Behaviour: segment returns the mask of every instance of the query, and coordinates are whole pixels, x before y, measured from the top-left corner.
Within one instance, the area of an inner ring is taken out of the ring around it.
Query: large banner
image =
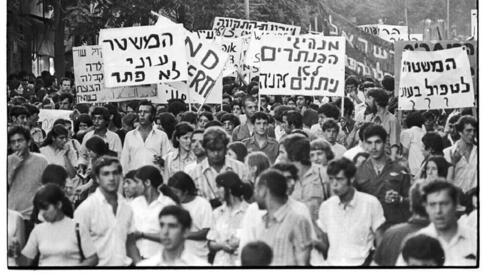
[[[240,19],[220,17],[215,17],[213,27],[213,31],[215,31],[216,36],[231,37],[239,37],[244,36],[250,34],[253,30],[264,31],[286,31],[293,35],[299,35],[302,27],[272,22],[263,22],[251,20]]]
[[[394,53],[394,46],[393,44],[378,37],[362,31],[358,29],[356,25],[353,24],[343,17],[337,14],[322,4],[323,8],[328,15],[327,25],[327,29],[326,33],[331,36],[343,36],[346,40],[346,68],[348,72],[361,76],[370,76],[380,81],[382,80],[385,74],[394,75],[394,69],[393,61]]]
[[[434,42],[426,41],[401,41],[396,43],[395,44],[395,55],[394,59],[395,67],[395,93],[397,93],[399,89],[400,73],[401,64],[402,52],[406,50],[413,51],[435,51],[457,47],[465,47],[469,60],[470,64],[471,75],[473,80],[473,86],[477,94],[478,92],[477,69],[478,69],[477,56],[477,41],[467,41],[463,43],[455,41],[432,41]]]
[[[408,33],[408,26],[389,25],[379,24],[375,24],[371,25],[362,25],[357,27],[363,31],[377,36],[389,42],[404,41],[410,40]]]
[[[260,94],[281,95],[329,96],[344,96],[345,60],[345,39],[342,37],[326,37],[313,35],[295,36],[281,36],[269,35],[263,37],[258,41],[259,45],[257,53],[249,53],[255,58],[254,63],[259,69],[259,90]]]
[[[74,111],[66,110],[65,110],[43,109],[40,109],[39,116],[39,121],[41,122],[41,126],[43,130],[47,133],[51,130],[54,123],[57,119],[63,119],[70,120],[70,116],[73,112]]]
[[[154,26],[147,26],[107,29],[101,29],[100,34],[99,43],[102,47],[103,53],[105,83],[107,87],[119,87],[180,81],[187,80],[187,71],[186,56],[184,50],[184,33],[177,28],[163,28],[156,25]]]
[[[465,48],[460,47],[446,50],[428,52],[420,51],[404,51],[402,54],[402,67],[400,75],[399,100],[399,110],[422,110],[454,108],[474,107],[474,93],[470,70],[470,65]]]

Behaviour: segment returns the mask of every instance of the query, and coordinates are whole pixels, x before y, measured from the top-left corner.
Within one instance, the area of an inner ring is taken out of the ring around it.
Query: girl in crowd
[[[98,259],[95,247],[88,232],[76,222],[64,214],[62,204],[66,202],[65,196],[63,190],[56,185],[52,184],[47,184],[40,189],[36,194],[34,198],[34,202],[40,210],[45,222],[38,225],[33,229],[25,246],[16,261],[21,266],[32,266],[35,258],[39,253],[39,266],[94,266],[98,263]],[[17,251],[21,248],[18,243],[14,242],[12,249]]]
[[[223,204],[213,211],[214,222],[207,236],[209,242],[209,246],[211,250],[216,252],[213,264],[217,266],[232,266],[237,265],[238,257],[237,249],[239,246],[238,234],[244,214],[248,206],[247,202],[243,200],[244,190],[245,185],[240,179],[237,174],[231,171],[227,171],[217,176],[216,181],[218,188],[218,197]]]
[[[172,191],[178,198],[181,206],[189,212],[193,222],[190,231],[187,236],[186,244],[186,248],[193,252],[197,256],[207,261],[209,252],[206,237],[212,224],[212,208],[210,203],[205,199],[197,195],[197,189],[194,182],[190,176],[180,170],[168,179],[168,185]]]
[[[329,162],[330,161],[334,158],[334,154],[329,144],[326,140],[319,138],[314,140],[310,143],[310,158],[311,162],[320,165],[324,167],[327,167]]]
[[[207,123],[214,120],[211,112],[204,111],[198,115],[197,124],[197,129],[199,129],[204,130]]]
[[[232,142],[228,144],[227,157],[231,158],[232,159],[237,160],[241,162],[244,162],[245,156],[246,158],[248,152],[246,147],[242,142],[236,141],[238,142]]]
[[[165,182],[174,174],[178,171],[183,171],[186,166],[196,160],[196,158],[191,150],[191,136],[194,129],[188,122],[182,122],[176,125],[175,130],[172,137],[172,142],[173,146],[176,150],[169,153],[165,158],[165,164],[163,173]]]
[[[61,125],[55,125],[52,129],[48,134],[41,148],[40,147],[40,152],[47,160],[49,164],[56,164],[64,167],[68,173],[70,177],[75,176],[76,172],[75,166],[77,165],[77,161],[76,154],[75,150],[67,144],[68,138],[68,131]]]

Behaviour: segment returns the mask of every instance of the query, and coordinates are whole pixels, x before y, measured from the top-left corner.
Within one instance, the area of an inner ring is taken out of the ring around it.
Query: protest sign
[[[239,37],[244,36],[250,34],[253,30],[264,31],[286,31],[293,35],[299,35],[301,28],[302,27],[272,22],[263,22],[251,20],[240,19],[220,17],[215,17],[213,27],[213,31],[215,31],[216,36],[231,37]]]
[[[335,13],[320,1],[320,6],[327,15],[326,28],[325,33],[330,36],[343,36],[346,40],[346,68],[347,72],[361,76],[369,76],[381,81],[384,75],[388,74],[393,75],[394,71],[393,59],[394,53],[394,44],[382,39],[377,36],[361,31],[352,23],[343,17]]]
[[[223,76],[227,76],[234,75],[238,68],[240,64],[240,56],[245,41],[241,38],[234,38],[216,37],[215,43],[220,46],[222,51],[228,54],[229,58],[224,67],[223,72]]]
[[[200,39],[204,39],[213,40],[215,39],[215,32],[212,30],[198,30],[196,33]]]
[[[362,25],[357,27],[363,31],[377,36],[385,40],[393,43],[397,41],[403,40],[404,41],[409,40],[408,31],[408,26],[387,25],[381,24],[374,24],[370,25]]]
[[[258,51],[250,54],[255,58],[254,63],[259,69],[259,93],[264,94],[277,95],[338,96],[344,96],[345,58],[345,39],[342,37],[326,37],[312,35],[308,36],[265,36],[258,42],[260,46]]]
[[[462,47],[444,50],[427,52],[421,51],[404,51],[402,54],[402,67],[400,75],[399,100],[399,110],[422,110],[454,108],[474,107],[474,93],[470,70],[470,66],[466,50]]]
[[[203,96],[199,97],[194,94],[189,93],[189,89],[188,85],[184,82],[178,82],[167,84],[158,84],[158,95],[156,99],[151,100],[153,103],[164,104],[168,102],[168,100],[175,99],[180,99],[187,103],[198,104],[203,104],[204,101],[210,104],[221,104],[222,100],[222,91],[223,87],[222,82],[222,77],[219,77],[211,91],[206,100]],[[189,95],[192,97],[189,100]]]
[[[418,51],[436,51],[440,50],[447,49],[464,46],[466,48],[467,54],[469,58],[471,74],[473,79],[473,86],[477,94],[478,92],[478,86],[477,75],[476,73],[478,68],[477,59],[477,43],[474,41],[468,41],[464,42],[452,41],[401,41],[395,43],[395,54],[394,58],[395,70],[395,95],[398,91],[399,84],[400,78],[401,58],[403,50]]]
[[[71,115],[73,111],[71,110],[66,110],[44,109],[40,109],[39,116],[39,123],[40,121],[42,126],[41,126],[43,130],[47,133],[51,130],[54,123],[57,119],[63,119],[70,120],[70,115]]]
[[[157,25],[153,26],[146,26],[110,29],[101,29],[100,34],[99,43],[102,47],[103,54],[105,83],[107,87],[118,87],[160,83],[187,80],[187,68],[185,52],[181,51],[185,47],[184,40],[184,34],[180,29],[171,27],[166,28]]]

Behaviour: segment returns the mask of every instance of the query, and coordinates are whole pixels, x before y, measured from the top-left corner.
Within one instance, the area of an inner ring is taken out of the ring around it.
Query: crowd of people
[[[381,82],[368,77],[347,76],[345,82],[345,98],[259,95],[257,78],[246,84],[241,78],[224,78],[222,105],[190,105],[180,100],[171,100],[166,104],[153,104],[147,100],[90,104],[77,102],[71,74],[61,80],[44,71],[39,77],[24,72],[8,76],[8,266],[269,266],[475,266],[477,262],[478,156],[477,140],[478,124],[473,109],[435,110],[402,112],[398,110],[393,77],[385,76]],[[56,120],[50,129],[44,129],[39,120],[40,109],[73,110],[69,117]]]

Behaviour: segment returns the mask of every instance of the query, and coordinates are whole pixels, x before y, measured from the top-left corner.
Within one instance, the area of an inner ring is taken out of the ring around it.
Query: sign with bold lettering
[[[250,53],[255,59],[253,61],[259,70],[259,90],[260,94],[281,95],[332,96],[344,96],[345,60],[345,38],[341,37],[328,37],[312,35],[296,36],[273,36],[264,36],[256,43],[259,43],[258,52]]]
[[[470,69],[470,65],[465,48],[459,47],[446,50],[428,52],[420,51],[404,51],[402,54],[402,63],[400,76],[399,99],[399,110],[422,110],[454,108],[474,107],[475,102],[473,86]]]
[[[264,31],[286,31],[293,35],[299,35],[300,33],[301,27],[279,23],[271,22],[263,22],[257,21],[231,18],[219,17],[215,17],[213,27],[212,29],[215,31],[216,36],[231,37],[239,37],[244,36],[250,34],[253,30]]]
[[[187,80],[187,68],[185,52],[181,50],[185,48],[184,39],[184,33],[177,28],[164,28],[158,25],[154,26],[146,26],[110,29],[101,29],[100,34],[99,43],[102,47],[103,54],[105,83],[107,87],[118,87],[171,82]]]
[[[385,40],[393,43],[397,41],[403,40],[404,41],[409,40],[408,30],[408,26],[387,25],[377,24],[371,25],[364,25],[358,26],[358,29],[371,34],[376,35]]]
[[[57,119],[63,119],[70,120],[70,115],[71,115],[73,111],[67,110],[42,109],[40,109],[39,116],[39,121],[40,121],[42,126],[41,126],[43,130],[47,133],[51,130],[54,123]]]
[[[196,33],[200,39],[204,39],[213,40],[215,39],[215,32],[212,30],[198,30],[198,31],[194,33]]]
[[[222,91],[223,87],[222,82],[222,77],[220,77],[210,92],[208,97],[206,99],[203,97],[199,97],[194,93],[189,93],[188,86],[185,82],[178,82],[167,84],[158,84],[158,99],[151,101],[154,103],[167,103],[171,99],[180,99],[189,104],[189,95],[192,104],[197,103],[202,105],[205,99],[205,104],[221,104],[222,100]]]

